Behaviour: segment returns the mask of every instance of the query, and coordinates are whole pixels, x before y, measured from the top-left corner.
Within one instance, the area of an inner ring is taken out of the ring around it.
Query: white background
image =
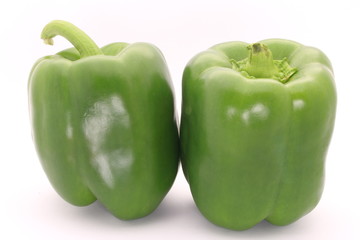
[[[232,1],[228,0],[214,1],[129,1],[90,1],[63,0],[59,1],[13,1],[0,2],[0,154],[1,167],[0,172],[0,218],[1,222],[0,239],[210,239],[360,239],[359,227],[360,201],[359,193],[360,177],[360,113],[360,58],[359,15],[360,9],[355,0],[299,1]],[[158,46],[165,56],[174,82],[178,111],[181,104],[181,82],[182,72],[188,60],[197,53],[217,43],[234,40],[253,42],[268,38],[282,38],[294,40],[304,44],[317,47],[324,51],[332,61],[335,73],[338,93],[338,106],[335,130],[328,154],[325,190],[321,201],[315,210],[294,224],[284,227],[277,227],[264,222],[247,231],[240,232],[223,229],[210,223],[199,213],[194,204],[187,184],[180,169],[174,185],[161,205],[153,214],[139,220],[123,221],[116,219],[98,203],[82,208],[71,206],[60,198],[51,187],[40,165],[32,142],[28,116],[27,81],[30,69],[37,59],[69,47],[70,43],[60,37],[55,38],[55,45],[51,47],[43,44],[39,36],[44,25],[55,18],[72,22],[90,35],[99,46],[118,41],[131,42],[150,42]]]

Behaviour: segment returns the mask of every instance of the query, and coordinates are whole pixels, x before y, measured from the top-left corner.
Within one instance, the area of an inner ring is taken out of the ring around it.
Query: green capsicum
[[[182,166],[196,204],[203,215],[212,222],[220,226],[237,230],[243,230],[251,227],[265,219],[274,225],[288,225],[311,211],[318,203],[322,193],[324,181],[324,163],[334,124],[336,105],[336,94],[332,67],[329,60],[320,50],[291,41],[278,39],[269,39],[251,45],[241,42],[230,42],[216,45],[194,57],[186,66],[183,76],[183,96],[180,135],[182,152]]]
[[[100,49],[85,33],[70,23],[63,21],[54,21],[46,25],[41,35],[45,42],[52,45],[52,38],[59,34],[69,40],[75,48],[68,49],[51,56],[42,57],[34,66],[30,75],[28,88],[30,113],[33,138],[42,165],[52,185],[62,198],[72,204],[82,206],[91,204],[97,199],[115,216],[122,219],[132,219],[142,217],[152,212],[160,203],[170,188],[177,173],[179,157],[179,143],[172,85],[165,61],[160,51],[153,45],[146,43],[112,43]]]

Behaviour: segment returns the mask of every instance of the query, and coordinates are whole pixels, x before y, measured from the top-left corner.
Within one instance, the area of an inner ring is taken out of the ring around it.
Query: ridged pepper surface
[[[142,217],[150,213],[157,207],[172,185],[178,169],[178,132],[175,118],[174,99],[172,85],[166,64],[161,53],[155,46],[145,43],[128,44],[124,43],[114,43],[99,49],[87,35],[70,23],[62,21],[53,21],[43,29],[42,38],[51,45],[53,36],[60,35],[68,39],[75,47],[41,59],[34,66],[29,79],[29,102],[34,142],[43,167],[53,187],[66,201],[79,206],[87,205],[98,199],[112,214],[122,219],[132,219]]]
[[[180,136],[182,149],[182,165],[194,199],[201,213],[213,223],[227,228],[241,230],[249,228],[265,219],[274,225],[285,225],[293,222],[311,211],[319,202],[323,189],[325,159],[334,124],[336,104],[336,94],[332,68],[329,60],[320,50],[291,41],[278,39],[270,39],[251,45],[241,42],[230,42],[217,45],[195,56],[186,66],[183,77],[183,98]]]

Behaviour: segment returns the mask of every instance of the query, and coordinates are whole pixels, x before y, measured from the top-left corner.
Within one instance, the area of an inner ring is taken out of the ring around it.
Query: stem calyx
[[[249,53],[248,57],[242,60],[238,61],[231,59],[232,67],[235,70],[240,72],[246,77],[251,79],[260,78],[268,78],[277,80],[285,84],[297,71],[297,69],[292,67],[289,65],[286,57],[281,60],[274,60],[271,52],[269,48],[265,45],[261,43],[255,43],[248,46]]]

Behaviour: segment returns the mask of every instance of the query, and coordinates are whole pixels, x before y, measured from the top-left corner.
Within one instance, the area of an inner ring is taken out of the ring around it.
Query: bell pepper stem
[[[246,77],[251,79],[262,78],[274,79],[279,81],[282,83],[286,83],[297,71],[297,69],[290,66],[286,58],[284,58],[281,60],[274,60],[272,54],[271,50],[265,45],[261,43],[255,43],[248,46],[249,54],[247,58],[239,61],[232,59],[230,61],[234,70],[238,71]]]
[[[102,55],[103,53],[93,40],[86,34],[81,30],[74,25],[68,22],[60,20],[54,20],[46,25],[41,33],[41,37],[44,41],[44,43],[49,45],[53,45],[53,38],[58,35],[63,37],[70,41],[73,45],[79,52],[81,58],[97,55]]]
[[[256,78],[270,78],[277,73],[277,69],[274,63],[273,57],[271,52],[266,45],[260,43],[256,43],[248,46],[249,52],[249,57],[247,62],[245,66],[244,67],[243,71],[245,71],[250,75]]]

